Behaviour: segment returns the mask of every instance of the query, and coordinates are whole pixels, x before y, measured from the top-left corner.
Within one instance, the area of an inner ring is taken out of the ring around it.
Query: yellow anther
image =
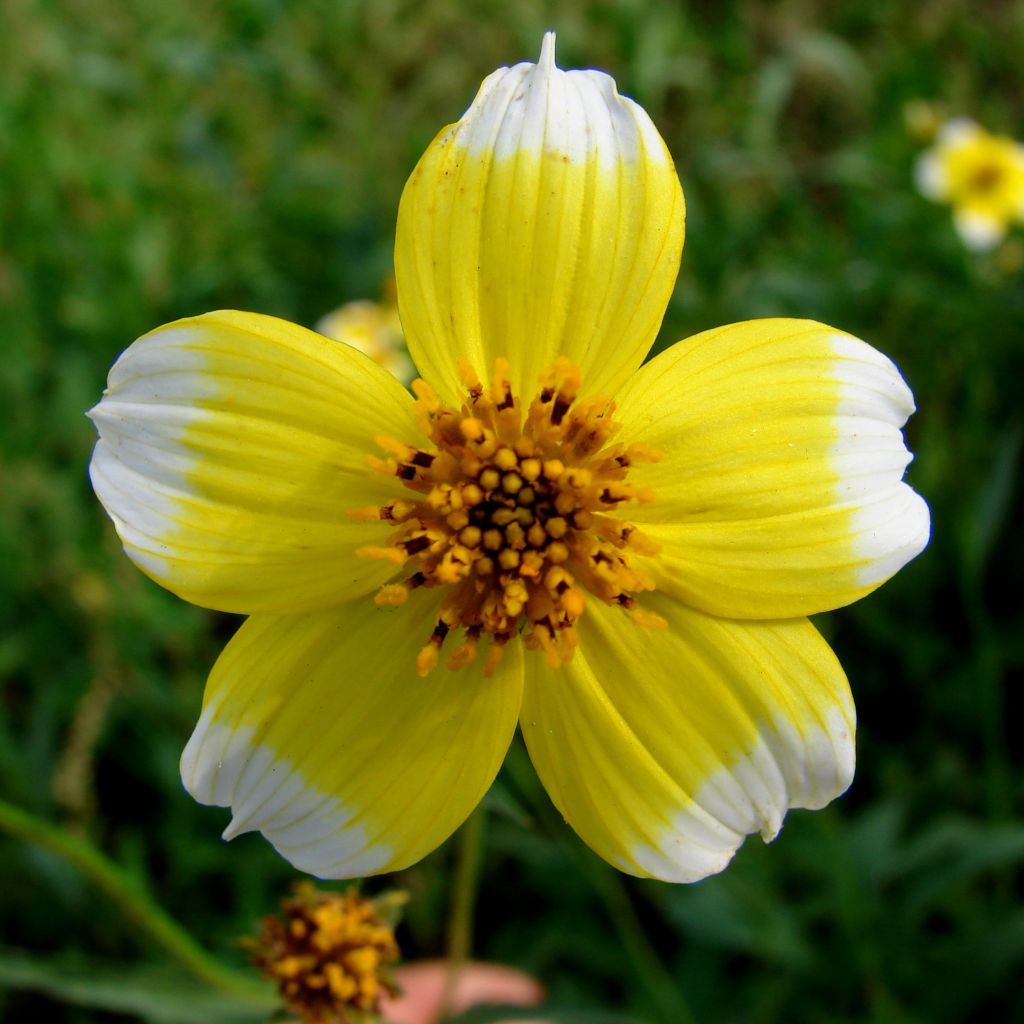
[[[582,531],[588,530],[592,527],[594,520],[593,514],[585,510],[579,510],[573,513],[572,520],[572,524],[575,529]]]
[[[436,394],[429,384],[418,377],[412,381],[411,387],[415,396],[427,411],[431,412],[435,412],[442,406]]]
[[[515,511],[515,519],[524,529],[535,523],[535,516],[532,510],[527,507],[519,506]]]
[[[543,462],[542,469],[544,477],[550,480],[556,480],[561,476],[565,469],[564,464],[558,459],[548,459]]]
[[[381,514],[381,507],[375,505],[349,509],[347,512],[348,517],[356,520],[367,521],[378,521],[384,517]]]
[[[543,568],[544,564],[544,557],[541,552],[534,550],[526,550],[521,557],[521,563],[519,569],[519,576],[531,579],[538,579]]]
[[[470,362],[465,356],[460,356],[458,367],[460,381],[471,393],[475,390],[480,388],[480,383],[479,376]]]
[[[377,435],[374,442],[381,448],[396,456],[402,461],[408,461],[416,451],[412,446],[394,439],[387,435]]]
[[[550,544],[546,550],[548,560],[554,564],[561,564],[568,560],[570,553],[568,546],[563,541],[555,541]]]
[[[542,469],[542,464],[540,460],[536,458],[527,458],[520,463],[519,472],[526,481],[532,483],[540,477]]]
[[[478,641],[473,638],[467,638],[453,650],[446,662],[446,667],[451,670],[457,670],[467,667],[475,661],[478,648]]]
[[[504,653],[504,643],[495,641],[489,647],[485,663],[484,672],[485,678],[489,678],[493,675],[501,661]]]
[[[553,517],[546,522],[545,526],[546,534],[555,539],[559,539],[565,536],[568,530],[568,524],[565,518],[559,517]]]
[[[497,551],[502,548],[504,541],[504,537],[502,532],[494,527],[485,531],[483,535],[483,544],[486,549],[493,551]]]
[[[464,509],[459,509],[451,513],[446,517],[445,521],[452,530],[458,531],[469,524],[469,517]]]
[[[439,646],[432,642],[425,645],[418,654],[416,660],[416,668],[417,674],[421,677],[426,677],[437,665],[439,658]]]
[[[513,548],[522,548],[525,544],[525,533],[521,525],[518,521],[513,521],[505,528],[505,535],[506,543]]]
[[[493,455],[498,446],[497,438],[493,432],[489,430],[485,430],[484,436],[480,441],[476,442],[475,447],[476,454],[483,459],[488,459]]]
[[[469,548],[475,548],[480,545],[482,538],[482,532],[477,526],[467,526],[459,532],[459,538],[462,544]]]
[[[516,494],[523,486],[523,480],[517,473],[511,472],[503,476],[501,484],[503,491],[508,494]]]
[[[512,508],[505,507],[497,509],[492,515],[491,518],[492,523],[498,527],[503,528],[512,522],[517,519],[517,510]]]
[[[634,607],[628,614],[631,621],[637,625],[648,628],[667,629],[667,621],[661,616],[638,607]]]
[[[509,378],[510,372],[510,366],[508,360],[504,358],[496,359],[492,378],[491,395],[493,402],[500,407],[512,398]]]
[[[474,567],[478,575],[485,576],[492,574],[494,570],[494,564],[492,559],[483,555],[474,562]]]
[[[552,593],[561,593],[574,582],[573,578],[569,571],[559,566],[552,566],[547,572],[544,577],[544,584],[547,590]]]
[[[443,484],[432,489],[427,496],[427,502],[432,509],[439,510],[450,511],[450,486]]]
[[[563,491],[557,495],[554,504],[557,511],[563,516],[568,516],[576,509],[578,500],[575,495],[567,491]]]
[[[479,441],[484,435],[484,429],[483,425],[479,419],[470,417],[463,419],[460,423],[460,430],[463,436],[469,441]]]
[[[513,569],[519,565],[520,557],[519,552],[515,549],[506,547],[501,550],[498,555],[498,559],[499,563],[503,569],[508,570]]]
[[[356,550],[357,556],[367,558],[382,559],[390,561],[397,565],[401,565],[405,560],[407,556],[406,551],[398,547],[390,547],[364,546]]]
[[[399,606],[405,603],[409,595],[409,588],[401,584],[385,584],[378,592],[374,599],[377,606]]]
[[[484,500],[484,495],[480,486],[475,483],[468,483],[461,490],[464,506],[469,507],[474,507]]]
[[[479,485],[485,492],[495,490],[501,481],[500,475],[496,469],[488,467],[478,476]]]
[[[499,448],[495,453],[493,457],[493,461],[496,467],[503,472],[507,472],[517,467],[518,463],[518,459],[514,451],[509,448]]]
[[[582,592],[578,589],[573,587],[566,591],[561,597],[562,606],[571,619],[575,619],[582,615],[585,603],[585,598]]]
[[[529,528],[526,534],[527,541],[532,547],[537,548],[541,547],[547,538],[547,533],[544,527],[535,521]]]

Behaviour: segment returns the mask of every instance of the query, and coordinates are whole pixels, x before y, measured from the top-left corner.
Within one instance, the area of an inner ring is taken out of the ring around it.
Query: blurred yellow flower
[[[1009,137],[992,135],[971,120],[959,118],[949,121],[937,133],[935,145],[920,156],[916,166],[916,180],[920,190],[926,197],[953,205],[955,226],[965,244],[973,249],[983,250],[991,248],[1004,238],[1011,224],[1024,222],[1024,146]]]
[[[107,392],[91,414],[100,432],[90,476],[131,558],[156,581],[197,604],[251,615],[212,669],[200,720],[181,759],[184,784],[199,801],[233,808],[226,837],[258,829],[298,868],[330,878],[397,870],[429,853],[467,817],[497,773],[518,721],[539,775],[563,816],[602,857],[631,874],[689,882],[723,869],[748,833],[774,838],[789,807],[821,807],[847,788],[854,769],[854,707],[837,658],[805,616],[849,603],[877,588],[928,543],[928,506],[901,480],[910,459],[900,429],[915,407],[896,366],[860,339],[810,320],[758,320],[705,331],[644,363],[673,289],[685,233],[683,194],[668,150],[646,113],[599,71],[559,71],[549,33],[538,61],[494,71],[462,119],[438,135],[413,172],[400,203],[396,245],[397,294],[411,354],[421,374],[414,398],[372,359],[293,325],[255,313],[221,312],[171,323],[136,341],[112,368]]]
[[[403,383],[408,384],[415,375],[415,368],[406,350],[397,305],[393,303],[378,303],[367,300],[358,300],[343,305],[321,318],[315,326],[316,331],[326,336],[349,345],[367,355]]]

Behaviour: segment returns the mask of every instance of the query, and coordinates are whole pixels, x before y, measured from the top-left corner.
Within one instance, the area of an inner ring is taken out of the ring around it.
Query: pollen
[[[553,668],[571,659],[578,642],[576,626],[591,599],[621,608],[632,624],[657,628],[663,621],[638,607],[635,594],[653,589],[654,584],[638,563],[658,553],[658,545],[622,517],[623,505],[652,500],[650,491],[627,482],[631,465],[657,461],[660,453],[644,445],[615,443],[614,403],[603,395],[580,398],[582,375],[568,360],[560,359],[541,375],[539,391],[525,411],[510,385],[507,361],[498,360],[488,388],[465,362],[461,369],[466,398],[459,408],[442,403],[424,381],[414,381],[417,417],[427,443],[418,446],[388,437],[376,438],[386,457],[369,456],[370,466],[399,480],[410,494],[383,507],[352,510],[353,518],[388,522],[396,528],[385,545],[359,548],[361,556],[388,559],[403,568],[376,596],[378,605],[401,606],[413,588],[442,588],[435,627],[416,659],[417,672],[425,676],[441,663],[455,670],[475,662],[482,639],[488,641],[484,673],[494,672],[508,643],[520,637],[528,650],[539,650]],[[452,648],[446,660],[442,649],[452,633]]]

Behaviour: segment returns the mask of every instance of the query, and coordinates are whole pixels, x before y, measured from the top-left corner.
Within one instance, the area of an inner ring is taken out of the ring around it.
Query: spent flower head
[[[920,156],[915,169],[917,184],[922,194],[935,201],[947,203],[953,207],[955,226],[964,243],[970,248],[980,250],[990,249],[1003,239],[1013,223],[1024,223],[1024,146],[1009,137],[993,135],[970,119],[958,118],[949,121],[938,131],[934,146]]]
[[[271,915],[263,920],[258,938],[245,940],[254,964],[276,983],[287,1006],[309,1024],[367,1024],[378,1019],[382,997],[399,993],[391,971],[401,955],[393,933],[393,909],[405,899],[399,894],[389,894],[374,900],[363,897],[354,887],[341,894],[318,890],[309,881],[297,883],[292,896],[282,901],[283,916]]]
[[[819,808],[847,789],[854,770],[854,708],[843,669],[806,616],[850,603],[875,589],[924,548],[930,531],[927,505],[901,480],[910,459],[900,429],[914,408],[911,393],[890,360],[848,333],[805,319],[758,320],[704,331],[643,364],[674,286],[683,241],[684,197],[668,150],[646,113],[599,71],[559,71],[549,33],[538,61],[494,71],[462,119],[437,136],[411,175],[400,204],[396,246],[397,297],[411,354],[422,376],[411,396],[376,363],[352,349],[271,317],[225,311],[179,321],[147,334],[119,357],[93,418],[100,432],[90,474],[131,558],[156,581],[197,604],[251,615],[214,665],[199,722],[182,757],[183,782],[200,802],[232,807],[226,838],[258,829],[297,867],[324,877],[349,877],[403,868],[427,854],[464,820],[495,778],[518,721],[540,777],[563,816],[598,853],[627,873],[689,882],[723,869],[748,833],[774,838],[789,807]]]

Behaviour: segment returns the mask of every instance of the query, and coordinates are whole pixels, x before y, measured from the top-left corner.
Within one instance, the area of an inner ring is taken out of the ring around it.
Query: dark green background
[[[396,207],[404,179],[431,137],[466,108],[482,78],[499,65],[537,57],[543,28],[557,28],[560,65],[603,67],[652,114],[676,160],[690,209],[683,269],[659,345],[726,322],[773,314],[815,317],[862,336],[898,361],[921,407],[908,428],[912,483],[931,503],[935,528],[929,550],[876,595],[820,621],[847,669],[860,710],[858,777],[848,795],[822,813],[795,812],[771,848],[752,838],[724,875],[687,888],[632,880],[605,870],[554,816],[518,747],[491,798],[476,953],[536,972],[559,1007],[619,1010],[640,1020],[674,1023],[676,999],[649,958],[659,957],[699,1022],[1024,1020],[1021,773],[1008,741],[1021,722],[1023,548],[1019,540],[1024,338],[1024,230],[993,255],[968,254],[952,230],[949,210],[921,199],[912,188],[912,163],[923,144],[906,129],[904,105],[923,98],[1003,133],[1024,137],[1024,8],[1007,2],[691,4],[524,0],[503,10],[482,0],[344,2],[4,0],[0,44],[0,787],[6,799],[92,838],[219,957],[242,963],[234,941],[275,905],[294,873],[256,835],[221,844],[225,812],[198,807],[180,789],[176,761],[198,713],[204,674],[237,621],[189,607],[147,581],[126,559],[85,478],[94,433],[82,413],[100,396],[108,366],[135,336],[166,320],[225,306],[259,311],[309,324],[344,299],[376,296],[390,269]],[[48,963],[103,964],[126,977],[157,954],[87,881],[54,855],[0,835],[0,941]],[[413,893],[401,938],[409,958],[441,952],[453,850],[444,848],[393,880]],[[5,1021],[95,1022],[115,1017],[19,990],[0,994]]]

